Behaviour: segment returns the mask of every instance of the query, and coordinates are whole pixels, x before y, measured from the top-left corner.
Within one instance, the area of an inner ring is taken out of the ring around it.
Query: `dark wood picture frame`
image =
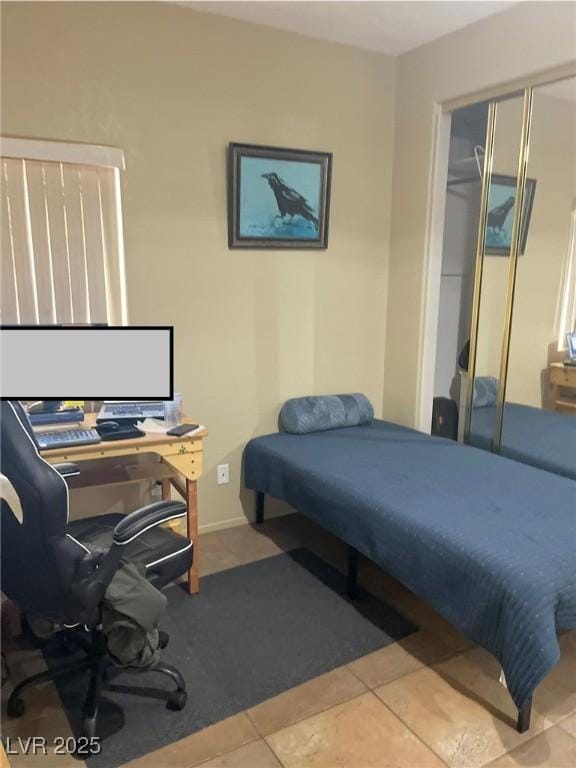
[[[228,149],[228,248],[261,249],[326,249],[328,245],[328,236],[332,167],[332,153],[237,143],[230,143]],[[243,188],[243,175],[242,160],[246,158],[252,159],[250,175],[246,169],[246,189]],[[253,190],[253,198],[249,197],[248,187]],[[258,204],[250,207],[252,198]],[[298,173],[304,180],[299,184]],[[314,194],[305,194],[310,188]],[[248,214],[249,210],[258,212]]]
[[[519,255],[523,255],[525,251],[534,198],[536,186],[536,179],[531,178],[527,178],[524,196],[522,217],[521,218],[520,249]],[[504,187],[509,187],[515,201],[517,181],[516,177],[498,174],[492,174],[491,179],[491,189],[495,184]],[[490,255],[499,255],[510,256],[510,246],[499,246],[492,244],[488,245],[488,221],[487,223],[485,242],[485,254]],[[513,216],[514,206],[514,202],[509,215]],[[493,210],[488,212],[488,220]]]

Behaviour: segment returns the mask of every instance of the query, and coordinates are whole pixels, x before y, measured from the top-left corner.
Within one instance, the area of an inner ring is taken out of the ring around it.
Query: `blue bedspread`
[[[276,434],[251,440],[245,450],[245,485],[281,499],[327,528],[381,566],[427,602],[471,640],[493,653],[503,666],[511,696],[520,708],[540,681],[560,659],[557,631],[576,627],[576,482],[479,450],[377,420],[369,425],[306,435]]]
[[[559,413],[516,403],[507,403],[504,407],[504,419],[502,423],[502,439],[501,452],[503,456],[568,477],[576,481],[576,417],[570,413]],[[472,444],[489,451],[492,446],[492,440],[496,423],[496,405],[491,405],[484,408],[474,408],[470,427]]]
[[[504,411],[501,451],[502,455],[576,480],[576,416],[569,413],[561,413],[514,403],[506,403]],[[473,408],[471,424],[471,441],[473,445],[490,450],[496,422],[496,406]]]

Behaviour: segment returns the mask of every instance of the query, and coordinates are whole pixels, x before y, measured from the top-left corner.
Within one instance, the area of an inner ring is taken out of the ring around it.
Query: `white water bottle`
[[[175,426],[181,423],[182,415],[182,394],[175,392],[173,399],[164,401],[164,422],[166,426]]]

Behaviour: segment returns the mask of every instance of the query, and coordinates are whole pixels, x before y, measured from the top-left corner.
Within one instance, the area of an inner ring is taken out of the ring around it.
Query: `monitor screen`
[[[169,326],[116,326],[108,327],[86,326],[63,327],[47,326],[0,326],[0,394],[2,398],[24,400],[105,400],[168,400],[173,398],[173,329]]]
[[[567,341],[569,357],[574,360],[576,360],[576,331],[567,334]]]

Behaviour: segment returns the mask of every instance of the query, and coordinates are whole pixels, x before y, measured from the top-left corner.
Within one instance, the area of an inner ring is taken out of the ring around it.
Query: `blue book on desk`
[[[61,411],[38,413],[29,414],[29,418],[32,426],[53,425],[84,422],[84,411],[80,407],[67,409]]]

